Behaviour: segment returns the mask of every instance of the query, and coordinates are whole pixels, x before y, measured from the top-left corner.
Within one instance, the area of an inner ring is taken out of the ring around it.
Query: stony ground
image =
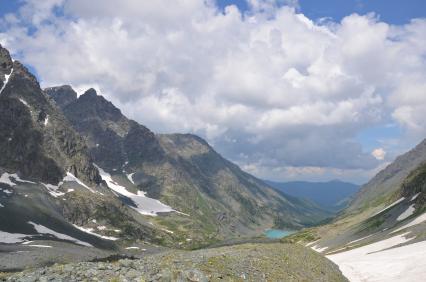
[[[306,248],[293,244],[286,244],[274,243],[272,244],[249,244],[192,251],[169,251],[159,254],[150,255],[138,260],[125,259],[112,262],[84,262],[73,264],[59,265],[59,264],[34,270],[29,270],[11,275],[0,276],[0,281],[139,281],[257,281],[347,281],[340,272],[337,266],[320,255]]]

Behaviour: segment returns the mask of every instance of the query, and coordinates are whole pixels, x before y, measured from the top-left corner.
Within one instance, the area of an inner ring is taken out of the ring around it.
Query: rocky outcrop
[[[320,255],[300,246],[288,244],[246,244],[244,245],[201,250],[190,252],[181,252],[171,251],[155,255],[148,255],[142,259],[136,260],[124,259],[112,262],[94,262],[63,265],[55,265],[50,267],[19,273],[3,278],[7,281],[28,281],[27,279],[37,280],[42,278],[48,281],[78,281],[82,280],[115,281],[223,281],[338,281],[347,281],[347,279],[342,275],[337,266]]]

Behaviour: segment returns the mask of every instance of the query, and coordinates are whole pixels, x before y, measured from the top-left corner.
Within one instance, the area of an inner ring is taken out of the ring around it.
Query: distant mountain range
[[[349,203],[354,194],[357,193],[360,187],[354,184],[337,180],[325,182],[310,182],[304,181],[282,182],[264,181],[272,187],[287,194],[312,201],[319,206],[325,209],[333,212],[337,212],[345,208]]]

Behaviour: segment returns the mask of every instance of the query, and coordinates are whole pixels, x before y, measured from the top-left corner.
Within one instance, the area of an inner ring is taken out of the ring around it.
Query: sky
[[[419,0],[344,0],[178,0],[171,2],[167,0],[150,1],[124,0],[118,5],[114,0],[15,0],[0,0],[0,43],[10,50],[15,59],[22,61],[38,78],[42,87],[69,84],[80,93],[92,86],[122,110],[127,115],[158,133],[194,133],[204,138],[220,153],[257,177],[278,181],[304,180],[317,181],[339,179],[362,184],[399,155],[410,149],[426,137],[426,121],[423,114],[426,108],[426,2]]]

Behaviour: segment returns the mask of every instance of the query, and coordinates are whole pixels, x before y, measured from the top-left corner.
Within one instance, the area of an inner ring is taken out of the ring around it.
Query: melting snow
[[[411,199],[410,201],[414,201],[421,193],[420,191],[419,193],[415,194]]]
[[[388,239],[345,252],[327,256],[331,260],[338,265],[343,274],[351,281],[417,281],[421,277],[426,277],[426,245],[426,241],[386,250],[382,250],[410,241],[402,235],[395,236]]]
[[[81,186],[82,186],[87,189],[93,193],[97,193],[102,194],[98,192],[89,187],[76,177],[68,171],[66,175],[63,179],[58,185],[46,184],[42,183],[48,190],[50,194],[54,197],[59,197],[65,195],[65,193],[57,191],[65,182],[76,182]],[[69,189],[68,188],[67,193],[72,192],[75,190],[73,189]]]
[[[86,228],[75,225],[73,226],[75,227],[86,233],[96,236],[103,239],[110,240],[114,241],[119,239],[120,238],[105,236],[101,235],[93,232],[93,228]]]
[[[88,243],[81,241],[65,234],[59,233],[48,228],[42,225],[37,224],[32,222],[27,222],[32,225],[33,225],[37,232],[43,234],[49,234],[54,236],[59,239],[71,241],[78,244],[85,246],[92,247],[92,245]]]
[[[23,238],[30,236],[30,235],[15,233],[10,233],[2,231],[0,231],[0,242],[3,243],[9,244],[14,243],[18,243],[23,242]]]
[[[12,179],[10,179],[13,175],[6,172],[7,173],[3,173],[0,178],[0,183],[2,183],[6,184],[10,186],[14,186],[16,185],[15,183],[10,180]]]
[[[129,206],[144,215],[155,216],[161,212],[171,212],[175,211],[170,207],[162,203],[158,200],[146,197],[144,192],[138,191],[137,194],[130,192],[124,187],[115,182],[112,178],[111,175],[106,172],[101,168],[95,165],[97,167],[102,178],[107,184],[109,188],[115,192],[128,198],[132,200],[136,206],[136,207]]]
[[[24,99],[20,98],[19,97],[20,102],[24,104],[25,106],[29,107],[29,105]]]
[[[12,180],[13,178],[15,182],[28,183],[32,184],[36,184],[35,182],[24,180],[20,178],[19,177],[17,174],[10,174],[6,172],[2,174],[0,178],[0,183],[3,183],[13,187],[17,185],[16,183],[12,182]]]
[[[401,221],[407,218],[413,214],[415,210],[414,205],[413,203],[412,205],[408,207],[406,211],[404,211],[399,217],[398,215],[397,221]]]
[[[320,240],[317,240],[306,244],[305,246],[308,247],[312,245],[313,245],[319,241]]]
[[[26,245],[30,247],[47,248],[52,248],[52,246],[44,245]]]
[[[393,231],[390,233],[392,234],[412,226],[417,225],[426,221],[426,212],[416,218],[412,221]]]
[[[93,193],[96,193],[96,191],[95,191],[89,187],[76,177],[72,174],[69,172],[66,173],[68,174],[64,177],[63,181],[66,182],[72,182],[72,181],[76,182],[80,185],[84,187]]]
[[[396,205],[401,202],[406,198],[404,197],[401,198],[389,205],[384,208],[378,212],[373,215],[373,216],[377,215],[386,210]]]
[[[320,248],[319,246],[315,245],[315,246],[310,247],[315,251],[319,253],[321,253],[330,247],[326,247]]]
[[[127,177],[132,184],[136,184],[135,183],[133,179],[133,175],[136,173],[130,173],[132,174],[128,174]]]
[[[65,195],[65,193],[57,191],[59,188],[63,183],[62,182],[58,184],[60,185],[55,185],[42,183],[47,189],[50,194],[54,197],[59,197]]]
[[[2,93],[6,86],[9,81],[9,79],[12,73],[13,73],[13,69],[12,69],[9,75],[5,75],[5,80],[3,81],[3,85],[1,89],[0,90],[0,94]]]
[[[126,250],[139,249],[141,248],[138,247],[129,247],[125,248]]]

